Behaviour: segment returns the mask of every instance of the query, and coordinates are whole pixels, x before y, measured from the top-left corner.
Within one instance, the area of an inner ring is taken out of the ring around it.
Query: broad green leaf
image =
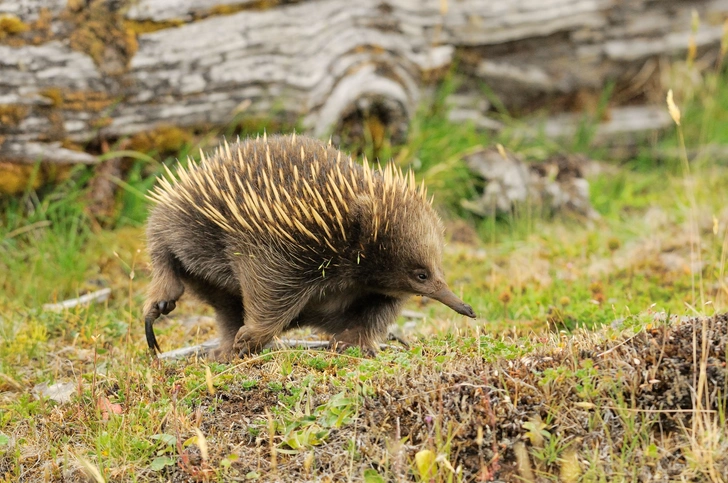
[[[158,457],[154,459],[150,465],[150,468],[155,471],[159,471],[168,466],[174,465],[176,463],[176,459],[166,456],[161,456],[163,457]]]
[[[156,434],[151,436],[151,439],[153,439],[161,441],[166,444],[172,446],[176,445],[176,437],[172,435],[163,433],[161,434]]]
[[[436,455],[433,451],[425,449],[420,451],[415,454],[415,461],[421,481],[430,481],[435,475]]]
[[[364,483],[385,483],[385,479],[375,470],[370,468],[364,471]]]

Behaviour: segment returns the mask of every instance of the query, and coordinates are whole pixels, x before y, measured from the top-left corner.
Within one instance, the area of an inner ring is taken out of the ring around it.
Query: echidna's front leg
[[[248,295],[244,296],[245,318],[245,324],[240,328],[235,336],[232,348],[234,353],[242,355],[258,352],[274,338],[285,330],[297,316],[305,305],[308,299],[305,294],[296,293],[293,297],[279,298],[265,298],[252,300]]]
[[[404,303],[404,299],[392,297],[380,294],[371,294],[359,300],[341,315],[336,315],[330,320],[325,322],[325,328],[333,334],[330,340],[331,346],[337,350],[342,350],[350,346],[359,346],[366,352],[370,354],[376,353],[379,348],[379,343],[386,339],[389,325],[394,322]]]
[[[305,289],[296,290],[291,288],[297,286],[305,286],[305,284],[291,284],[295,270],[282,255],[274,264],[268,254],[268,268],[250,263],[241,264],[238,271],[242,294],[245,318],[243,326],[237,331],[232,346],[232,352],[242,355],[259,351],[275,337],[285,330],[299,314],[310,298],[310,293]],[[245,261],[255,260],[254,256]]]

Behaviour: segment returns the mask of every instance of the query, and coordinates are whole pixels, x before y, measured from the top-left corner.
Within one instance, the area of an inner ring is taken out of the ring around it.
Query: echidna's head
[[[366,282],[370,289],[393,296],[418,295],[425,296],[439,301],[461,314],[474,318],[475,314],[472,308],[457,297],[449,288],[446,282],[442,267],[442,253],[444,242],[442,221],[428,202],[418,199],[407,201],[397,208],[396,215],[382,221],[374,222],[370,210],[364,209],[361,215],[360,223],[365,250],[365,258],[361,261],[365,276]],[[378,230],[376,241],[372,234]]]

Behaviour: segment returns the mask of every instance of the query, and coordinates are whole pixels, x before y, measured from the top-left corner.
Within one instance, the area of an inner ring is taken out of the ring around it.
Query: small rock
[[[49,386],[46,382],[35,385],[33,389],[33,393],[37,398],[45,397],[53,400],[60,404],[64,404],[70,402],[73,394],[76,390],[77,387],[75,383],[71,382],[60,383],[56,383]]]
[[[584,166],[594,162],[581,155],[561,154],[553,156],[542,162],[534,163],[526,163],[516,154],[492,148],[478,150],[466,156],[465,161],[474,174],[483,178],[487,182],[480,199],[462,201],[463,207],[480,216],[489,216],[494,209],[499,213],[511,213],[515,205],[527,203],[544,208],[552,213],[562,211],[585,217],[589,220],[600,218],[589,202],[589,184],[583,173]]]

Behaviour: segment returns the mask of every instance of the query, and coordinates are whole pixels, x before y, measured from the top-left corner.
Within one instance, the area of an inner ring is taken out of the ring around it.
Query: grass
[[[404,318],[399,322],[412,341],[411,348],[386,350],[371,359],[352,349],[343,354],[292,349],[267,352],[227,365],[197,359],[151,364],[145,348],[140,312],[149,273],[142,232],[146,206],[141,196],[166,158],[153,162],[142,155],[122,184],[112,228],[100,228],[86,211],[84,187],[90,173],[80,170],[50,192],[2,201],[0,233],[0,477],[6,481],[419,481],[632,481],[649,478],[661,481],[724,481],[728,473],[726,421],[726,360],[728,288],[728,212],[725,207],[726,165],[701,156],[689,166],[679,157],[658,164],[649,158],[654,149],[681,148],[678,135],[666,135],[624,166],[612,166],[591,179],[592,204],[602,217],[589,224],[558,216],[549,219],[522,209],[507,217],[479,220],[461,210],[458,203],[481,188],[463,166],[459,155],[477,145],[497,142],[522,151],[552,150],[553,142],[487,138],[469,126],[449,124],[437,104],[416,119],[409,144],[390,154],[426,179],[448,221],[448,233],[471,233],[472,243],[449,243],[445,263],[452,289],[472,305],[481,318],[471,322],[434,303],[414,299],[408,307],[426,315],[414,328]],[[722,99],[728,98],[726,83],[708,73],[704,86],[684,98],[682,127],[689,148],[727,142]],[[156,325],[164,349],[202,342],[215,334],[208,308],[184,298],[172,315]],[[54,313],[43,309],[42,304],[73,297],[101,287],[113,289],[108,302]],[[34,395],[41,383],[63,385],[70,403]],[[577,144],[588,150],[588,129]]]

